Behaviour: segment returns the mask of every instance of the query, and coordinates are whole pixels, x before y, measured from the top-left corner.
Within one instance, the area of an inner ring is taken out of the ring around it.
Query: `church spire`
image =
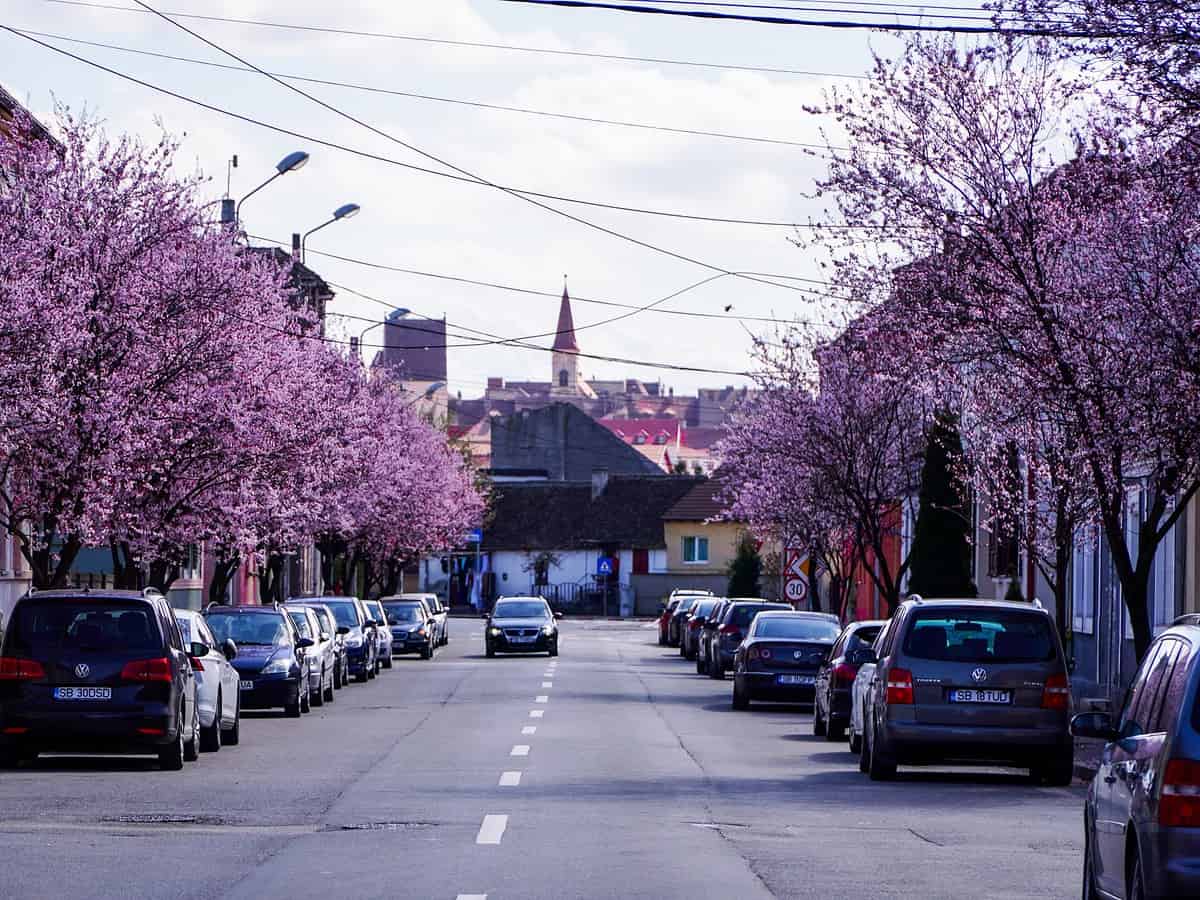
[[[576,339],[569,295],[564,276],[564,288],[559,313],[553,350],[558,351],[579,352],[579,347]]]

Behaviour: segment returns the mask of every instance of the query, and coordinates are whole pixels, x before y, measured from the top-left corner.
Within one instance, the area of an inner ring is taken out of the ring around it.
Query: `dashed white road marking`
[[[530,711],[529,716],[531,718],[535,718],[539,719],[544,717],[545,710],[536,709]]]
[[[522,773],[518,771],[506,771],[501,774],[498,786],[519,786],[521,781]]]
[[[534,702],[543,704],[548,703],[548,699],[549,699],[548,695],[537,695]]]
[[[499,845],[507,826],[508,815],[489,814],[484,817],[476,839],[476,844],[487,845]]]
[[[455,900],[487,900],[487,894],[458,894]]]
[[[514,745],[510,753],[510,756],[515,757],[528,757],[530,750],[530,745]]]
[[[522,729],[522,735],[531,735],[535,734],[537,729],[536,726],[524,726]]]
[[[543,681],[541,685],[542,688],[553,688],[553,681]]]

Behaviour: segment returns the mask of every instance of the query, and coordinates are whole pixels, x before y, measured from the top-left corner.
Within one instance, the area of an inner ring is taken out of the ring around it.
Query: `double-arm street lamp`
[[[342,206],[335,210],[331,218],[319,225],[303,234],[300,243],[300,262],[305,262],[305,245],[308,237],[314,233],[337,221],[350,218],[357,214],[360,210],[360,206],[354,203],[350,203]]]
[[[247,199],[283,175],[299,170],[308,162],[310,157],[308,153],[303,151],[294,151],[286,156],[276,164],[276,173],[242,197],[230,211],[229,207],[233,205],[229,200],[223,201],[222,216],[222,221],[231,224],[237,224],[240,220],[240,209]]]

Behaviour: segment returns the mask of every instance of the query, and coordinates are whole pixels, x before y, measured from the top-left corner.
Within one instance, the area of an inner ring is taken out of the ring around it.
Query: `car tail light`
[[[753,647],[749,650],[748,655],[749,659],[754,660],[759,659],[768,660],[772,658],[772,653],[769,647]]]
[[[699,628],[703,623],[698,619],[693,619],[689,621],[689,628],[694,630]]]
[[[906,669],[894,668],[888,674],[886,700],[887,704],[904,705],[910,705],[914,703],[912,673]]]
[[[1200,761],[1184,759],[1173,759],[1168,762],[1163,780],[1158,810],[1158,821],[1161,826],[1170,827],[1200,827]]]
[[[165,734],[165,730],[161,728],[149,727],[140,727],[136,729],[138,734],[150,736],[160,736]]]
[[[1045,684],[1042,697],[1042,708],[1056,710],[1067,710],[1069,706],[1070,690],[1067,675],[1059,673],[1048,677]]]
[[[841,686],[848,686],[853,684],[857,674],[857,667],[844,663],[839,663],[834,669],[832,673],[832,677],[835,684]]]
[[[169,682],[173,680],[171,661],[167,657],[129,662],[123,668],[120,676],[123,681],[149,682]]]
[[[738,626],[730,624],[726,624],[719,628],[720,633],[726,635],[740,635],[740,630]]]
[[[46,678],[46,674],[42,664],[36,661],[22,658],[8,657],[0,657],[0,681],[26,681]]]
[[[0,732],[7,735],[20,735],[25,734],[30,730],[26,727],[11,726],[3,728]]]

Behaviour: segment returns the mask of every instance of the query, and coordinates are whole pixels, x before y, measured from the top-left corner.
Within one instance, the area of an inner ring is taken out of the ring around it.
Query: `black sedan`
[[[551,656],[558,656],[559,636],[556,619],[561,618],[562,614],[553,612],[545,600],[538,597],[509,597],[499,599],[487,619],[484,638],[486,657],[494,657],[497,652],[512,653],[547,652]]]
[[[824,736],[830,741],[844,740],[850,717],[852,687],[862,660],[861,651],[869,648],[886,622],[879,620],[852,622],[842,631],[817,675],[814,707],[813,730],[815,735]]]
[[[745,638],[735,653],[732,705],[735,710],[748,709],[753,699],[779,702],[812,703],[814,696],[816,676],[837,638],[839,630],[837,623],[828,615],[806,612],[763,611],[756,615]]]

